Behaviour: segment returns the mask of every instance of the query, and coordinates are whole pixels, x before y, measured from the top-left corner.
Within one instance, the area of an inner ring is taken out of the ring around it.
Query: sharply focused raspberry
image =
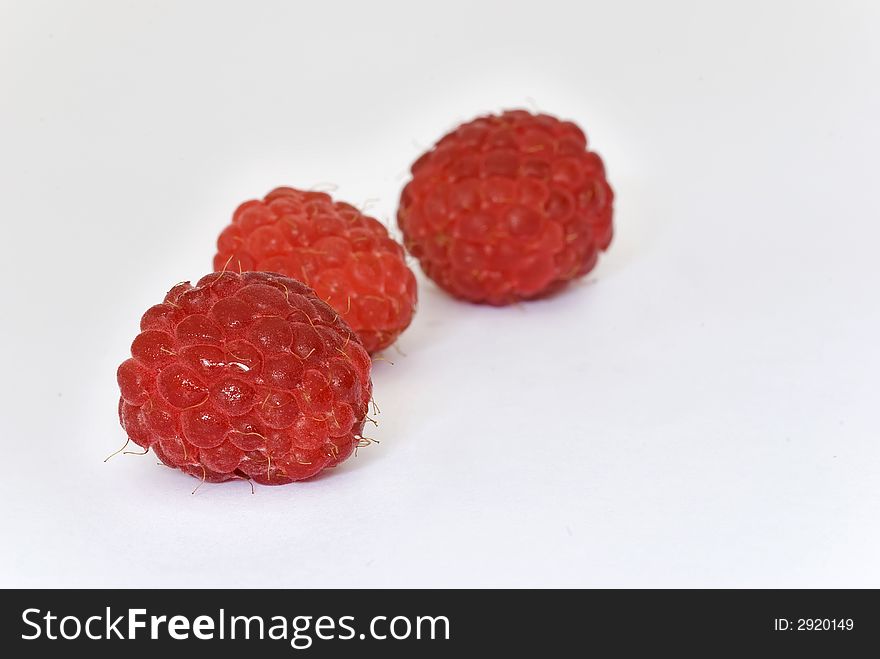
[[[370,359],[356,335],[340,317],[301,282],[273,273],[256,272],[234,273],[226,271],[205,276],[194,286],[184,282],[173,287],[162,303],[148,309],[141,320],[141,332],[131,344],[132,357],[121,364],[116,374],[121,392],[118,415],[130,439],[145,449],[151,448],[163,463],[210,482],[249,478],[264,484],[283,484],[309,477],[348,458],[359,441],[371,396]]]
[[[382,224],[346,203],[334,202],[326,193],[277,188],[263,199],[245,202],[235,211],[232,222],[219,236],[214,264],[216,270],[260,270],[276,272],[299,279],[312,287],[321,298],[335,308],[358,334],[368,352],[372,353],[388,346],[410,325],[415,308],[417,295],[415,278],[405,262],[403,249],[389,234]]]
[[[518,110],[478,118],[453,130],[412,165],[412,179],[403,190],[397,218],[408,250],[419,260],[425,273],[453,295],[475,302],[501,305],[549,294],[595,267],[599,252],[607,249],[612,237],[612,191],[606,180],[603,163],[597,154],[587,150],[585,134],[573,123]]]

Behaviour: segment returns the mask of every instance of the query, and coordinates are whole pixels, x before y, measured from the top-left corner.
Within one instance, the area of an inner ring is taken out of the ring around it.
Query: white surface
[[[877,192],[880,114],[880,6],[869,2],[641,3],[236,3],[22,2],[0,3],[0,186],[2,190],[2,443],[0,586],[880,586],[880,532],[878,376],[880,369],[880,196]],[[178,280],[197,278],[209,270],[215,238],[238,203],[280,185],[338,184],[337,197],[358,204],[377,197],[370,210],[390,223],[409,163],[454,123],[485,111],[531,104],[581,123],[606,162],[617,194],[615,243],[587,281],[552,300],[499,310],[454,302],[421,277],[421,306],[413,326],[374,372],[381,441],[324,479],[286,487],[204,486],[192,497],[195,480],[156,465],[154,457],[103,458],[124,442],[116,417],[115,366],[126,357],[141,313]]]

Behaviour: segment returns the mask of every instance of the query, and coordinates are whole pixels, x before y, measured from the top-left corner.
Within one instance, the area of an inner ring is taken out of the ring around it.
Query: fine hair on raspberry
[[[205,276],[194,286],[187,282],[173,286],[162,302],[145,311],[129,357],[118,368],[120,422],[131,441],[154,452],[163,463],[205,481],[216,482],[246,478],[272,486],[309,478],[349,457],[360,441],[372,390],[370,359],[361,342],[346,322],[303,283],[276,273],[222,271]]]
[[[416,279],[406,263],[403,247],[390,236],[384,225],[347,203],[335,201],[326,193],[283,187],[274,190],[261,200],[251,200],[241,204],[235,212],[232,221],[218,237],[214,269],[261,270],[277,272],[300,280],[313,288],[319,297],[332,306],[358,334],[368,352],[372,353],[390,346],[411,323],[417,302]]]
[[[521,110],[510,110],[498,115],[481,116],[452,130],[412,165],[412,178],[402,192],[397,218],[407,250],[417,258],[425,273],[450,294],[472,302],[502,305],[548,295],[589,272],[611,242],[613,194],[600,156],[588,149],[584,132],[572,122]]]

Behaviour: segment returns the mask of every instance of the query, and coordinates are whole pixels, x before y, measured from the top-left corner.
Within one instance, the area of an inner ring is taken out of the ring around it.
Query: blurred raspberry
[[[215,482],[250,478],[262,484],[283,484],[309,477],[348,458],[360,439],[371,395],[370,360],[359,339],[342,319],[304,284],[283,276],[259,272],[209,274],[193,286],[188,283],[175,285],[161,303],[148,309],[141,320],[141,332],[131,344],[132,357],[121,364],[116,375],[120,389],[119,418],[130,439],[145,449],[152,448],[162,462],[204,480]]]
[[[367,351],[372,353],[391,345],[411,322],[417,299],[416,280],[405,262],[404,251],[382,224],[347,203],[335,202],[326,193],[277,188],[263,199],[245,202],[235,211],[232,222],[219,236],[214,264],[216,270],[256,270],[276,272],[298,279],[313,287],[318,296],[336,309],[360,337]]]
[[[403,190],[397,218],[408,250],[419,260],[425,273],[451,294],[470,301],[500,305],[547,295],[591,270],[612,239],[612,191],[606,180],[603,162],[596,153],[587,150],[585,134],[573,123],[516,110],[478,118],[454,129],[412,165],[412,179]]]

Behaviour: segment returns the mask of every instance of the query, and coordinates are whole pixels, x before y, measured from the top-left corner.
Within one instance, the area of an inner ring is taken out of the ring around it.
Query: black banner
[[[876,591],[813,590],[723,591],[697,590],[505,590],[146,590],[2,590],[2,643],[15,657],[34,650],[57,656],[66,651],[87,651],[90,657],[116,656],[135,647],[161,652],[163,657],[192,657],[194,652],[254,652],[258,656],[336,656],[359,652],[381,652],[385,656],[443,657],[455,652],[490,648],[493,653],[522,653],[613,648],[622,654],[655,642],[658,651],[692,651],[712,657],[719,650],[841,651],[876,648],[880,610]]]

